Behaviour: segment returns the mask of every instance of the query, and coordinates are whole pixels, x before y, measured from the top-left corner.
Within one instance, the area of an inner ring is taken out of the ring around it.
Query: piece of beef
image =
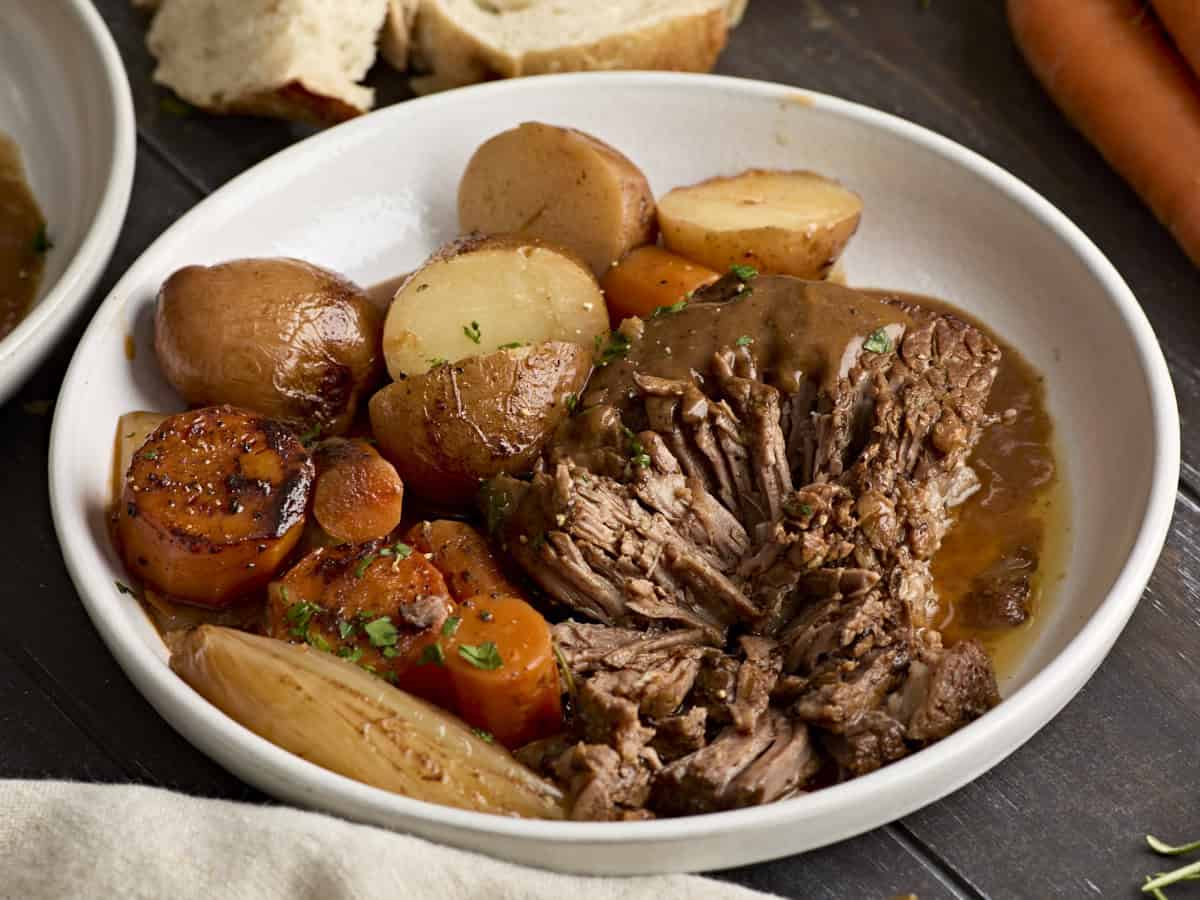
[[[650,799],[650,807],[660,814],[683,815],[709,812],[774,801],[798,789],[820,768],[819,758],[811,743],[806,726],[773,709],[762,717],[749,734],[732,727],[725,729],[711,744],[666,766],[655,776]]]
[[[578,743],[564,752],[555,761],[552,768],[555,779],[565,788],[571,812],[570,817],[576,820],[607,821],[653,818],[652,814],[645,808],[654,777],[661,768],[661,763],[653,749],[646,748],[632,761],[622,759],[616,750],[606,745]]]
[[[1032,578],[1039,562],[1030,547],[1022,546],[1004,556],[973,579],[970,589],[957,606],[957,612],[970,627],[990,629],[1012,627],[1025,623],[1031,613],[1032,593]]]
[[[655,733],[650,745],[664,762],[669,762],[696,751],[705,745],[707,733],[707,709],[702,706],[693,706],[685,713],[654,721]]]
[[[924,691],[907,722],[906,738],[916,741],[935,741],[947,736],[985,713],[997,704],[1000,698],[992,662],[981,644],[976,640],[960,641],[937,655],[932,662]]]
[[[552,472],[536,473],[531,482],[514,490],[511,479],[495,479],[490,490],[510,498],[503,524],[504,540],[515,558],[554,600],[610,625],[646,625],[662,622],[701,628],[718,639],[728,624],[756,619],[758,611],[735,582],[719,569],[720,559],[728,554],[726,533],[701,549],[697,542],[708,527],[701,522],[705,511],[690,513],[692,521],[679,523],[685,537],[664,514],[649,509],[638,499],[636,487],[559,463]],[[676,493],[675,500],[684,504],[684,498]]]
[[[822,743],[836,762],[843,773],[851,777],[866,774],[908,754],[904,726],[885,711],[876,709],[868,712],[851,721],[840,733],[824,732]]]

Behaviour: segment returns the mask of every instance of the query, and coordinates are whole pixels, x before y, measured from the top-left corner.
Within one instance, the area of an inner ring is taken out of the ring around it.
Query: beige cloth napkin
[[[417,838],[293,809],[195,798],[158,789],[136,786],[100,786],[65,781],[0,781],[0,897],[27,900],[107,898],[258,900],[265,897],[292,900],[372,900],[379,898],[471,900],[761,900],[767,895],[701,877],[587,878],[548,873],[437,845]]]

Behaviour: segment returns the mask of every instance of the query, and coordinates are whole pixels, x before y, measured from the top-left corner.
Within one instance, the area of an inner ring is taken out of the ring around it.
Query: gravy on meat
[[[34,197],[26,181],[18,147],[7,137],[0,135],[0,339],[10,333],[26,315],[36,293],[44,266],[44,256],[49,247],[45,234],[45,222]]]

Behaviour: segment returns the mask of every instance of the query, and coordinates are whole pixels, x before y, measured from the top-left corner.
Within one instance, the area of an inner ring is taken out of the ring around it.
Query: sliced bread
[[[391,0],[162,0],[148,35],[148,46],[159,62],[153,77],[191,104],[216,112],[256,114],[331,124],[370,110],[374,92],[358,84],[376,58],[376,44]]]
[[[414,91],[426,93],[494,79],[568,71],[632,69],[710,71],[725,44],[731,7],[744,6],[742,0],[566,0],[421,0],[413,33],[413,62],[427,74],[413,79]]]

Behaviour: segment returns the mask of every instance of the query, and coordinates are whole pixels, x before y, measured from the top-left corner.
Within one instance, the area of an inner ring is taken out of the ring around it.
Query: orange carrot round
[[[1200,84],[1161,30],[1159,23],[1140,0],[1007,0],[1008,16],[1017,42],[1037,77],[1070,120],[1094,143],[1111,165],[1125,178],[1172,233],[1189,257],[1200,265],[1200,188],[1196,162],[1200,157]]]
[[[451,638],[443,642],[446,664],[455,695],[455,711],[467,722],[487,732],[511,749],[562,730],[561,690],[557,665],[549,626],[541,614],[519,597],[486,595],[460,603]]]
[[[655,245],[647,245],[633,250],[605,273],[601,282],[612,323],[615,328],[625,318],[633,316],[646,317],[653,315],[657,309],[677,304],[695,289],[713,282],[719,277],[718,273]]]

